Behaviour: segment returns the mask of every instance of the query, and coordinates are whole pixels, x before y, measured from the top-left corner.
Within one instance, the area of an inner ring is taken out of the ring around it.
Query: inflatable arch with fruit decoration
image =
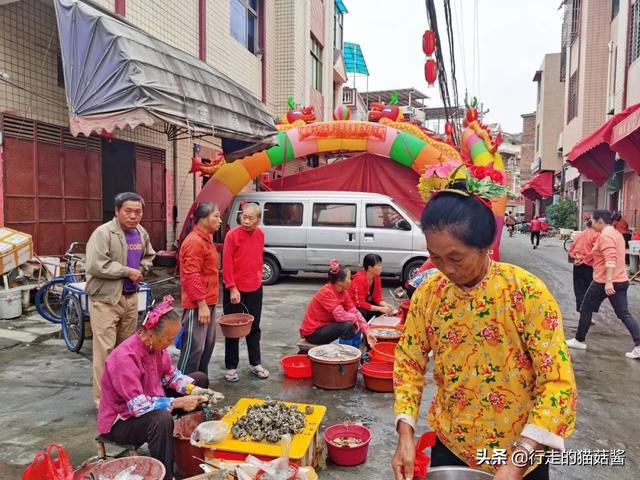
[[[197,203],[208,201],[217,203],[222,213],[230,206],[235,195],[256,177],[290,160],[312,154],[331,152],[357,152],[366,151],[388,158],[422,175],[427,167],[452,161],[477,166],[492,165],[496,170],[504,172],[504,166],[497,147],[500,140],[493,138],[488,128],[479,122],[474,108],[470,106],[459,146],[432,137],[425,131],[412,123],[394,121],[389,118],[380,118],[378,122],[339,120],[309,123],[302,119],[278,125],[278,144],[272,147],[230,163],[222,163],[198,195],[187,217],[191,214]],[[506,206],[506,197],[491,201],[498,225],[498,232],[501,232]],[[498,257],[498,242],[496,241],[494,255]]]

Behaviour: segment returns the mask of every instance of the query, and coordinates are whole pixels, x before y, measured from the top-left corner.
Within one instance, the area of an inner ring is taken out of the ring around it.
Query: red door
[[[135,145],[135,190],[145,199],[145,206],[142,224],[149,233],[153,247],[157,250],[166,249],[166,216],[165,193],[165,151],[141,145]]]
[[[72,241],[86,242],[94,228],[101,223],[101,206],[102,188],[100,142],[99,137],[72,137],[68,129],[5,115],[2,119],[5,141],[5,154],[4,169],[5,221],[8,227],[31,234],[33,238],[35,252],[40,255],[62,255]]]

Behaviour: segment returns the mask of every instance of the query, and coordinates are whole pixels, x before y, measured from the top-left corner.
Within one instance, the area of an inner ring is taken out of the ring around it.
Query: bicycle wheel
[[[62,317],[61,319],[63,336],[68,349],[73,352],[77,352],[81,349],[84,339],[84,314],[80,302],[76,296],[72,294],[68,294],[63,298],[62,307]]]
[[[64,278],[56,278],[46,283],[37,291],[35,299],[35,306],[39,314],[48,321],[59,324],[61,322],[62,294],[65,282]]]
[[[563,245],[565,251],[568,252],[568,251],[573,243],[574,240],[571,238],[566,238]]]

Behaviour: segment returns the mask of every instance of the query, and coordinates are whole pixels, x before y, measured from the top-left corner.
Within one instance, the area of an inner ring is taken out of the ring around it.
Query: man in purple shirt
[[[109,352],[133,333],[136,329],[138,314],[137,292],[139,283],[151,265],[155,253],[151,245],[149,235],[140,224],[145,201],[137,193],[127,192],[118,194],[115,199],[115,217],[111,221],[100,226],[92,234],[87,245],[87,276],[86,291],[89,296],[89,307],[93,337],[93,397],[97,407],[100,399],[100,382],[105,360]]]

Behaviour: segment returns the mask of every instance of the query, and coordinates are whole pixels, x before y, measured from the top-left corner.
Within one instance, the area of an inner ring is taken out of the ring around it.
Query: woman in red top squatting
[[[367,254],[363,260],[363,270],[355,275],[352,280],[350,290],[350,296],[352,301],[357,309],[363,316],[368,321],[379,313],[390,315],[393,313],[393,307],[385,302],[382,295],[381,275],[382,269],[382,259],[380,255],[374,254]]]
[[[225,286],[223,294],[223,306],[225,314],[236,313],[248,313],[254,317],[250,333],[246,338],[251,373],[262,379],[269,378],[269,373],[261,364],[260,340],[261,336],[260,323],[263,297],[262,276],[264,249],[264,233],[258,226],[261,219],[261,211],[259,206],[253,202],[242,206],[241,225],[230,230],[225,237],[223,252],[223,279]],[[238,382],[239,378],[236,370],[239,363],[239,339],[225,338],[225,366],[228,371],[225,377],[228,382]]]
[[[368,331],[369,326],[363,316],[355,307],[349,295],[349,289],[351,285],[351,273],[349,269],[341,266],[337,260],[333,260],[330,265],[328,281],[314,296],[308,306],[300,330],[301,336],[311,343],[316,344],[328,344],[338,339],[351,340],[359,332],[364,333],[370,345],[374,345],[376,341],[375,336]]]
[[[200,371],[208,375],[208,365],[212,355],[216,338],[215,307],[218,301],[219,289],[218,268],[219,258],[211,235],[220,228],[221,222],[220,211],[214,203],[199,203],[193,214],[193,228],[182,244],[179,253],[181,273],[183,316],[183,328],[180,357],[178,361],[178,368],[185,373]]]

